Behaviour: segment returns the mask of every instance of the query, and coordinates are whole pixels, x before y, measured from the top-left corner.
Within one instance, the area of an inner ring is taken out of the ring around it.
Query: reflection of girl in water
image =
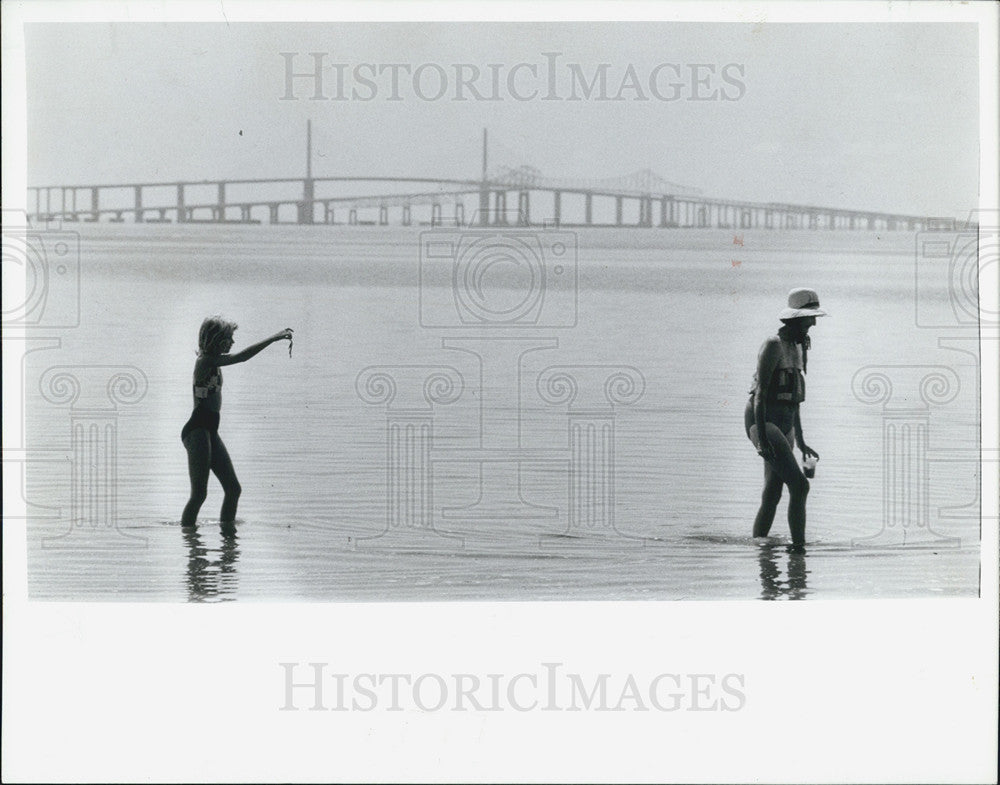
[[[809,344],[808,329],[816,323],[816,317],[827,315],[820,307],[817,293],[810,289],[795,289],[788,294],[788,307],[778,317],[784,323],[776,335],[766,340],[759,353],[753,387],[745,411],[745,431],[765,462],[762,501],[754,523],[753,537],[765,537],[769,533],[784,484],[789,488],[788,520],[794,546],[801,548],[805,541],[806,506],[809,484],[792,451],[796,443],[805,458],[818,459],[818,454],[804,443],[798,405],[805,399],[805,374]]]
[[[284,339],[288,340],[291,354],[292,329],[288,328],[235,354],[229,354],[237,325],[217,317],[209,317],[204,320],[199,331],[198,354],[194,367],[193,382],[194,409],[191,416],[182,429],[181,438],[188,455],[191,495],[182,515],[182,526],[194,526],[199,511],[206,498],[209,472],[214,473],[222,485],[225,494],[220,517],[223,524],[234,520],[241,489],[226,448],[218,433],[221,406],[222,366],[246,362],[272,343]]]
[[[237,565],[239,554],[237,531],[234,522],[220,525],[220,531],[222,540],[220,549],[212,549],[206,546],[196,526],[182,527],[181,531],[188,548],[187,588],[189,602],[201,602],[215,600],[232,600],[236,597],[238,576]]]

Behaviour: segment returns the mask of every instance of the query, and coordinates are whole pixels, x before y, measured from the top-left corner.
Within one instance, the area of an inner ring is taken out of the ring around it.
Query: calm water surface
[[[421,231],[415,228],[144,226],[81,226],[81,326],[60,332],[61,346],[30,353],[26,363],[26,443],[49,458],[28,464],[28,588],[33,599],[216,600],[378,600],[767,599],[976,596],[979,584],[977,346],[967,330],[917,327],[916,304],[949,318],[947,280],[916,283],[913,233],[744,232],[741,246],[725,231],[592,230],[578,233],[577,285],[544,304],[535,326],[483,331],[421,326],[421,302],[447,302],[451,267],[420,269]],[[762,463],[744,435],[742,417],[758,347],[774,330],[789,287],[814,286],[832,316],[814,328],[803,422],[806,439],[822,456],[810,494],[807,554],[788,554],[784,501],[768,541],[749,538],[762,480]],[[296,329],[293,356],[277,344],[246,364],[226,368],[221,430],[244,488],[236,527],[219,526],[221,491],[213,478],[197,532],[182,531],[178,520],[189,490],[180,430],[190,411],[190,387],[198,324],[214,312],[239,321],[236,350],[288,326]],[[858,400],[851,380],[865,366],[890,366],[892,406]],[[945,367],[955,393],[946,403],[925,405],[913,366]],[[395,366],[396,396],[388,405],[359,389],[359,374],[373,366]],[[107,394],[109,377],[127,365],[142,370],[146,390],[114,408]],[[83,389],[75,402],[45,389],[54,366],[69,366]],[[493,294],[516,305],[521,279],[497,269]],[[537,380],[565,369],[579,387],[571,400]],[[461,384],[430,391],[448,402],[430,403],[422,384],[433,368]],[[927,455],[906,471],[892,463],[887,439],[903,439],[904,455]],[[618,369],[626,379],[613,406],[603,384]],[[917,489],[908,494],[884,490],[887,471]],[[399,453],[388,448],[394,424],[403,430]],[[455,316],[424,313],[423,324]]]

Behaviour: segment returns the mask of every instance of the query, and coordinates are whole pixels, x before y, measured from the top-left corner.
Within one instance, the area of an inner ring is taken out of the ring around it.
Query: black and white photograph
[[[996,778],[998,432],[997,5],[838,3],[561,5],[153,3],[3,3],[4,781],[438,781],[987,782]],[[199,730],[222,756],[186,748]]]

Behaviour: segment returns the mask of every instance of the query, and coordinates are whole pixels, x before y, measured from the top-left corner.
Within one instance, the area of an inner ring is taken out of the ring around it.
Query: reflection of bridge
[[[313,177],[311,169],[311,132],[307,144],[307,170],[305,178],[285,178],[29,187],[29,209],[34,220],[95,221],[125,222],[126,217],[137,223],[262,223],[388,225],[393,212],[403,226],[417,223],[465,225],[467,208],[474,210],[477,224],[529,226],[713,228],[925,230],[940,219],[859,210],[708,198],[695,189],[668,181],[648,169],[605,181],[548,178],[531,166],[486,171],[486,136],[484,131],[482,173],[479,179],[416,177]],[[376,190],[404,188],[408,191],[349,195],[337,191],[355,183],[376,186]],[[453,210],[453,216],[444,217],[445,208]]]

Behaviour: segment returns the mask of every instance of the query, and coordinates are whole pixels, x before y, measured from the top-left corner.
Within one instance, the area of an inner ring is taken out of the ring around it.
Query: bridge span
[[[417,208],[424,208],[422,223],[466,223],[465,216],[473,216],[477,225],[589,227],[732,228],[739,229],[924,230],[938,218],[808,205],[753,202],[669,193],[639,193],[623,189],[570,187],[506,182],[502,180],[461,180],[427,177],[398,176],[394,177],[340,177],[167,182],[35,187],[29,188],[29,217],[38,221],[93,222],[177,223],[362,224],[388,225],[391,217],[402,226],[416,222]],[[361,183],[437,186],[427,190],[350,195],[317,195],[323,185]],[[373,211],[372,219],[365,221],[363,211]],[[283,195],[288,186],[299,193]]]
[[[35,221],[167,223],[242,223],[347,225],[465,225],[506,226],[693,228],[919,231],[945,224],[949,219],[809,205],[761,203],[703,196],[697,189],[670,182],[647,170],[608,180],[549,179],[530,166],[487,171],[486,131],[483,137],[483,163],[480,177],[473,179],[403,175],[320,177],[312,176],[311,129],[308,125],[306,177],[232,179],[41,186],[29,187],[29,217]],[[369,188],[363,193],[343,194],[345,187],[362,184]]]

